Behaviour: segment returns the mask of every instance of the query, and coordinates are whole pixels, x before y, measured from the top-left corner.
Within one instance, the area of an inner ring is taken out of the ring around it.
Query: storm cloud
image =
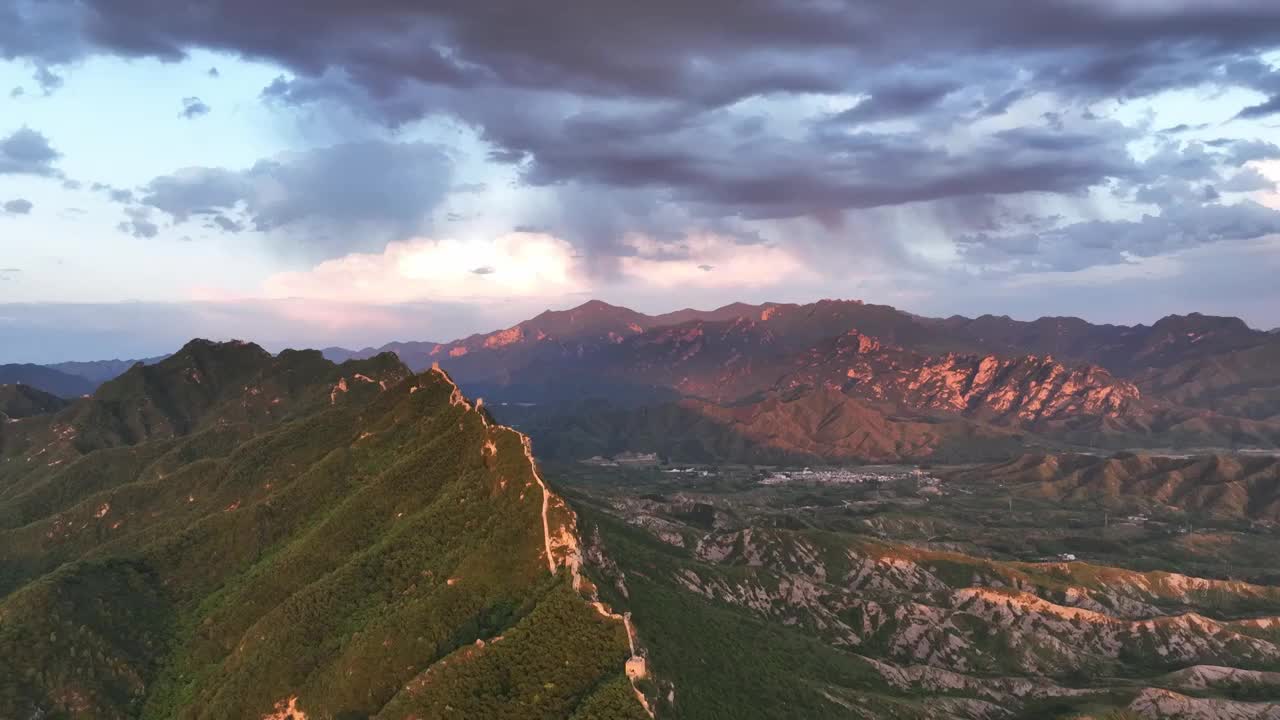
[[[572,0],[549,7],[517,0],[488,2],[169,0],[83,0],[76,4],[21,1],[0,9],[0,55],[58,70],[97,55],[179,62],[201,49],[279,68],[258,99],[285,115],[341,116],[359,140],[268,157],[248,167],[179,168],[115,198],[129,210],[121,229],[143,237],[189,221],[225,234],[269,233],[317,259],[373,250],[431,229],[433,214],[472,178],[456,178],[463,163],[439,145],[402,138],[433,120],[465,129],[482,148],[480,161],[510,173],[519,187],[538,194],[510,223],[549,228],[589,256],[583,266],[607,275],[628,252],[627,235],[641,234],[679,248],[682,235],[710,231],[748,243],[790,242],[831,268],[872,254],[912,269],[957,258],[979,272],[1066,272],[1277,232],[1277,212],[1253,196],[1275,188],[1257,164],[1280,156],[1280,147],[1249,134],[1280,109],[1280,73],[1269,59],[1280,46],[1280,5],[1270,0],[1209,2],[1132,0],[942,1],[653,0]],[[1131,108],[1177,91],[1196,98],[1233,98],[1215,118],[1145,118]],[[53,148],[24,136],[14,160],[0,148],[0,173],[55,174]],[[209,108],[195,96],[184,99],[183,118],[202,116]],[[917,247],[921,235],[937,237],[947,253]]]
[[[261,232],[281,231],[298,237],[299,246],[312,256],[324,257],[358,248],[380,248],[388,240],[418,233],[429,227],[431,211],[447,193],[452,183],[452,164],[443,149],[427,143],[387,143],[370,141],[289,153],[261,161],[244,170],[199,167],[187,168],[154,179],[127,198],[137,198],[137,208],[162,213],[178,224],[203,216],[216,229],[236,234],[248,228]]]

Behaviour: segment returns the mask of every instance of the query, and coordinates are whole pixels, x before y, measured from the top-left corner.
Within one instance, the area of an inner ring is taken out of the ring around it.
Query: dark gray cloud
[[[213,228],[233,233],[249,228],[259,231],[281,230],[295,238],[304,253],[323,258],[353,249],[377,249],[388,240],[420,232],[429,226],[431,210],[445,197],[452,183],[452,164],[443,149],[427,143],[389,143],[369,141],[291,153],[260,161],[246,170],[194,167],[153,179],[135,195],[142,208],[159,211],[178,223],[203,216]]]
[[[25,127],[13,132],[6,137],[0,137],[0,175],[9,174],[23,174],[45,176],[57,176],[60,172],[53,166],[60,155],[50,144],[47,138],[39,132]]]
[[[26,215],[30,213],[34,207],[33,203],[28,200],[22,198],[18,198],[7,201],[0,205],[0,211],[7,215]]]
[[[1245,108],[1236,116],[1239,118],[1259,118],[1269,116],[1280,112],[1280,93],[1263,102]]]
[[[1174,140],[1165,134],[1149,157],[1136,165],[1133,173],[1110,184],[1111,193],[1123,200],[1154,207],[1137,219],[1072,221],[1061,218],[1007,218],[991,226],[958,235],[957,242],[963,259],[974,266],[1015,272],[1074,271],[1095,265],[1120,263],[1134,257],[1150,257],[1219,242],[1251,240],[1280,231],[1280,211],[1246,200],[1233,203],[1223,202],[1221,193],[1249,193],[1274,189],[1275,184],[1252,166],[1240,167],[1244,162],[1275,157],[1280,149],[1271,143],[1222,140],[1203,142]]]
[[[930,110],[946,97],[962,87],[955,78],[939,77],[931,79],[912,77],[902,80],[870,88],[868,92],[870,96],[853,107],[837,114],[833,119],[838,122],[860,123],[891,119],[916,114]]]
[[[87,0],[76,4],[21,2],[5,11],[0,53],[57,63],[96,52],[178,59],[195,47],[230,50],[283,63],[300,75],[316,76],[339,67],[374,94],[390,94],[402,82],[468,87],[491,85],[562,90],[594,95],[695,98],[705,103],[722,103],[763,90],[841,88],[866,67],[982,52],[999,54],[1066,86],[1143,89],[1185,81],[1195,61],[1236,59],[1276,45],[1280,11],[1268,0],[1238,0],[1215,3],[1079,0],[1045,0],[1031,4],[981,0],[959,4],[919,0],[891,3],[704,0],[698,3],[658,0],[640,5],[622,0],[575,0],[553,12],[516,0],[482,3],[393,0],[356,4],[335,1],[262,3],[243,0]],[[832,56],[861,61],[856,66],[830,67]],[[1199,71],[1202,77],[1218,70],[1212,62]]]
[[[175,59],[198,47],[231,51],[284,64],[298,77],[272,86],[271,95],[302,101],[324,95],[367,105],[366,110],[393,124],[439,110],[433,90],[494,88],[678,104],[684,116],[758,94],[837,91],[870,94],[859,114],[919,112],[961,85],[979,85],[988,104],[999,106],[1029,90],[1053,89],[1082,97],[1131,96],[1211,81],[1260,87],[1269,81],[1257,53],[1280,45],[1280,8],[1264,0],[1211,3],[1055,0],[1018,4],[989,0],[959,4],[912,0],[894,3],[705,0],[698,3],[663,0],[640,4],[616,0],[576,0],[554,12],[517,0],[483,3],[382,0],[372,5],[335,2],[262,4],[245,0],[88,0],[70,8],[25,3],[9,11],[8,30],[0,35],[0,52],[54,63],[96,52]],[[937,76],[925,83],[910,78]]]
[[[1227,158],[1230,163],[1239,166],[1252,161],[1267,160],[1280,158],[1280,146],[1270,142],[1259,140],[1219,139],[1205,143],[1210,146],[1223,149],[1228,153]]]
[[[991,266],[1011,272],[1074,271],[1097,265],[1124,263],[1130,257],[1151,257],[1219,242],[1249,240],[1280,232],[1280,213],[1250,200],[1232,205],[1215,203],[1171,205],[1157,214],[1145,214],[1139,220],[1089,221],[1071,223],[1056,229],[1039,232],[1001,235],[978,234],[959,237],[959,246],[966,261],[978,266]]]
[[[1280,95],[1280,76],[1261,57],[1280,46],[1280,3],[1268,0],[1210,2],[1131,0],[836,1],[741,0],[571,0],[552,11],[522,0],[488,2],[380,0],[371,3],[226,0],[82,0],[76,4],[25,1],[0,9],[0,55],[54,66],[98,54],[178,60],[201,48],[281,65],[282,76],[262,91],[267,101],[288,106],[336,107],[384,128],[398,128],[428,116],[445,116],[471,126],[491,147],[491,159],[515,166],[523,183],[551,190],[558,207],[531,219],[599,252],[622,253],[617,239],[639,227],[652,235],[715,224],[745,236],[752,221],[807,218],[829,231],[865,222],[868,211],[927,207],[928,213],[961,219],[949,232],[1027,248],[1025,225],[991,209],[1049,193],[1081,205],[1101,193],[1155,206],[1167,217],[1172,203],[1189,202],[1204,215],[1203,203],[1257,179],[1234,171],[1274,146],[1233,139],[1234,146],[1160,146],[1152,159],[1136,160],[1129,148],[1141,135],[1182,136],[1204,128],[1135,129],[1107,119],[1103,101],[1145,98],[1173,89],[1250,89],[1272,99],[1239,112],[1243,119],[1265,116]],[[180,171],[150,183],[142,202],[180,223],[197,214],[256,229],[306,227],[324,253],[336,252],[353,227],[372,225],[402,233],[418,230],[443,190],[420,177],[416,203],[376,178],[367,161],[349,155],[351,169],[332,167],[339,178],[369,178],[387,197],[365,194],[361,182],[324,182],[299,159],[237,171],[203,168]],[[261,187],[285,180],[315,191],[315,201],[288,187],[283,201]],[[1053,113],[1030,115],[1031,98],[1050,92]]]
[[[1275,191],[1276,183],[1265,176],[1254,167],[1246,167],[1216,186],[1217,190],[1227,192],[1242,192]]]
[[[192,119],[206,115],[211,111],[211,108],[198,97],[186,97],[182,99],[182,109],[178,116],[187,119]]]

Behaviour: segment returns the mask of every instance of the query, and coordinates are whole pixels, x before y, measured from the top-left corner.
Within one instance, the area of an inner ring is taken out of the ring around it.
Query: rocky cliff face
[[[962,355],[951,353],[934,358],[884,344],[878,339],[853,330],[830,343],[809,350],[796,361],[797,368],[780,381],[791,386],[823,384],[828,387],[840,387],[851,394],[914,411],[950,413],[1010,425],[1029,426],[1074,418],[1121,418],[1145,411],[1140,391],[1132,383],[1116,378],[1100,367],[1089,365],[1068,366],[1051,357],[1027,356],[1004,358],[993,355]]]

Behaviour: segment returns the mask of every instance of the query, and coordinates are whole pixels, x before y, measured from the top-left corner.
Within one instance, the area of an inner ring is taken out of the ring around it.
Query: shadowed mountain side
[[[1190,513],[1245,520],[1260,520],[1280,524],[1280,457],[1213,455],[1189,457],[1169,457],[1123,453],[1110,457],[1074,454],[1056,455],[1029,454],[1006,462],[964,470],[953,475],[958,480],[997,482],[1011,487],[1018,493],[1071,502],[1092,501],[1116,508],[1173,508]]]
[[[0,385],[0,422],[55,412],[66,406],[68,401],[51,394],[26,385],[15,384],[11,385]]]
[[[45,366],[59,371],[84,378],[96,386],[122,375],[137,363],[142,363],[148,365],[157,363],[165,359],[169,355],[162,355],[136,360],[128,360],[70,361],[51,364]]]
[[[1249,348],[1221,353],[1203,358],[1181,362],[1166,368],[1150,369],[1137,375],[1135,381],[1145,393],[1158,396],[1180,404],[1214,411],[1222,414],[1257,420],[1280,421],[1280,337]]]
[[[624,452],[654,452],[676,461],[776,463],[795,462],[894,462],[908,460],[963,462],[1004,457],[1025,447],[1029,439],[1021,434],[957,418],[936,419],[894,417],[837,391],[822,389],[813,391],[766,394],[755,400],[728,406],[692,399],[624,411],[601,403],[570,415],[535,421],[528,426],[542,454],[568,460]]]
[[[1049,354],[1074,361],[1097,364],[1121,376],[1128,376],[1150,367],[1165,367],[1184,361],[1253,346],[1266,341],[1266,333],[1250,328],[1238,318],[1191,314],[1166,316],[1149,326],[1140,324],[1133,326],[1095,325],[1076,317],[1046,317],[1031,321],[1017,321],[1005,316],[986,315],[973,319],[956,316],[938,322],[945,334],[956,339],[968,339],[978,350],[1000,354]]]
[[[93,392],[97,384],[75,375],[44,366],[31,364],[0,364],[0,385],[23,384],[62,398],[74,398]]]

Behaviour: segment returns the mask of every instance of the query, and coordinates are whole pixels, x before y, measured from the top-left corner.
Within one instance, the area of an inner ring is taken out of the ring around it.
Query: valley
[[[603,591],[632,612],[659,690],[670,685],[659,715],[695,718],[734,717],[938,717],[1171,717],[1272,718],[1280,689],[1280,582],[1273,561],[1280,544],[1274,523],[1146,505],[1140,494],[1129,511],[1095,502],[1064,501],[1035,496],[973,468],[852,467],[842,470],[737,466],[665,467],[601,466],[553,466],[586,521],[596,552],[587,552]]]

